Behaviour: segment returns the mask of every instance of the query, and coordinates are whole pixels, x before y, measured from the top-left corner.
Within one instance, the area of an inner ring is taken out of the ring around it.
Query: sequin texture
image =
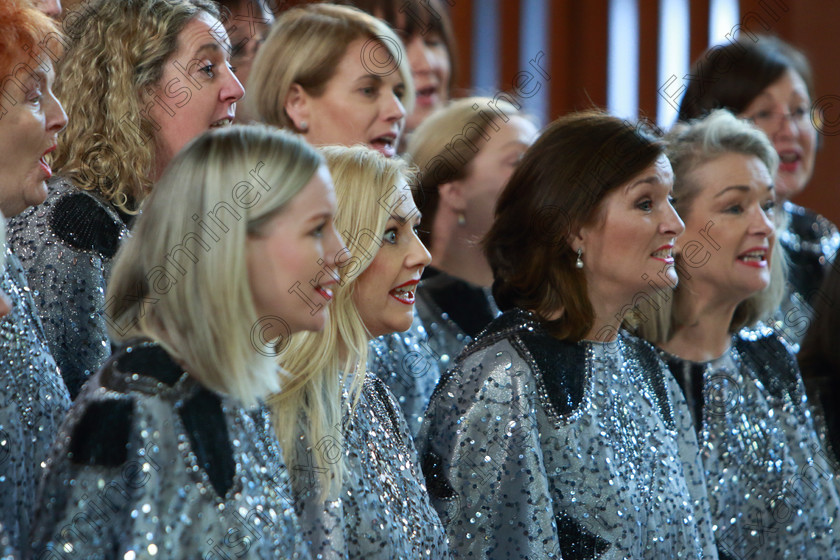
[[[8,242],[23,264],[46,335],[48,344],[72,397],[77,395],[82,385],[107,360],[111,350],[107,330],[105,291],[106,282],[110,275],[111,263],[121,241],[129,235],[128,229],[115,209],[89,192],[77,189],[65,179],[57,177],[48,182],[48,197],[43,204],[31,208],[9,221]]]
[[[31,509],[35,503],[36,487],[51,446],[70,403],[69,395],[46,345],[42,328],[20,264],[13,254],[6,250],[6,269],[0,286],[11,302],[11,312],[0,321],[0,375],[2,379],[2,392],[0,404],[0,510],[0,525],[11,548],[23,550],[29,541]]]
[[[716,537],[722,551],[742,560],[770,558],[823,559],[836,557],[840,548],[840,508],[832,470],[821,447],[810,416],[800,374],[793,355],[768,327],[760,327],[736,334],[729,350],[713,361],[699,363],[687,361],[663,352],[663,357],[696,406],[695,423],[701,448]]]
[[[437,514],[430,504],[411,435],[394,397],[382,381],[370,374],[366,378],[360,398],[351,418],[347,393],[344,400],[349,422],[345,422],[344,435],[312,446],[299,446],[299,465],[292,477],[301,523],[314,557],[330,559],[373,560],[410,559],[444,559],[450,557],[445,534]],[[340,497],[325,504],[318,499],[319,489],[312,460],[306,461],[306,455],[315,452],[330,454],[344,453],[347,469]]]
[[[440,514],[458,557],[494,559],[671,558],[716,558],[698,449],[681,391],[649,345],[623,334],[613,343],[568,343],[551,338],[530,313],[513,309],[494,321],[462,354],[434,392],[418,442],[432,502]]]
[[[250,414],[235,399],[208,390],[182,371],[159,345],[145,342],[133,344],[115,354],[84,388],[67,417],[53,451],[40,492],[40,505],[34,530],[36,558],[52,553],[63,559],[162,558],[233,558],[245,555],[256,558],[309,558],[291,502],[288,474],[265,415]]]
[[[412,325],[408,331],[394,333],[373,339],[369,343],[369,370],[386,383],[396,397],[408,423],[411,433],[416,434],[422,422],[422,416],[431,395],[440,376],[441,368],[440,356],[430,347],[428,334],[415,309]]]

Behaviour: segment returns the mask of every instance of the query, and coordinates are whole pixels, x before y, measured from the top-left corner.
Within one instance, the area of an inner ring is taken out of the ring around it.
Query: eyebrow
[[[628,192],[638,186],[644,184],[657,184],[662,183],[657,176],[650,176],[645,178],[641,179],[630,184],[626,187],[625,192]]]
[[[221,45],[217,42],[212,42],[210,43],[206,43],[200,46],[195,52],[196,57],[203,53],[205,51],[222,51]]]
[[[725,188],[712,198],[717,198],[728,192],[732,190],[736,190],[740,192],[748,192],[752,189],[748,186],[744,185],[734,185]],[[768,191],[772,191],[774,189],[774,185],[770,184],[767,188]]]
[[[401,224],[407,222],[409,217],[413,218],[417,221],[421,221],[422,217],[421,211],[417,210],[413,212],[407,217],[401,216],[397,214],[391,214],[390,218],[396,221]]]

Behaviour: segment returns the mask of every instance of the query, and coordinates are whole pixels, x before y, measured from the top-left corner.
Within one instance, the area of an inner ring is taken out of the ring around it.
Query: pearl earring
[[[575,267],[578,269],[583,269],[584,267],[584,263],[582,259],[582,256],[583,252],[582,248],[579,248],[577,252],[577,258],[575,263]]]

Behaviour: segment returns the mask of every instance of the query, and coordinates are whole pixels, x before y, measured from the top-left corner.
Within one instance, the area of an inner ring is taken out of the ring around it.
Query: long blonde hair
[[[326,327],[321,332],[304,332],[295,334],[280,356],[281,367],[295,375],[283,386],[283,391],[269,398],[276,433],[285,453],[284,457],[291,470],[297,465],[299,451],[311,452],[320,477],[322,498],[333,495],[340,487],[344,471],[343,461],[329,455],[336,439],[342,438],[343,424],[341,393],[347,383],[351,408],[357,401],[364,381],[370,335],[354,303],[355,281],[373,261],[380,246],[390,214],[389,206],[383,203],[391,191],[411,179],[409,165],[399,158],[389,159],[367,147],[320,147],[334,180],[338,206],[335,223],[348,249],[337,266],[340,279],[330,306]],[[301,436],[308,450],[297,449]]]
[[[215,3],[208,0],[99,0],[72,13],[75,17],[65,22],[64,29],[70,39],[65,56],[58,62],[55,91],[68,116],[68,124],[61,135],[52,163],[58,174],[71,180],[79,188],[94,192],[124,212],[135,213],[152,186],[155,167],[155,123],[144,114],[140,96],[162,78],[165,64],[178,47],[178,35],[191,19],[203,11],[218,19],[219,13]]]
[[[276,352],[265,351],[253,337],[258,318],[249,281],[246,259],[246,242],[249,234],[258,234],[265,223],[273,217],[311,180],[324,158],[297,136],[264,126],[237,126],[211,131],[196,138],[175,157],[149,197],[135,225],[132,237],[121,246],[108,287],[105,311],[111,338],[120,341],[140,336],[158,341],[171,355],[186,364],[191,374],[210,389],[236,396],[247,404],[281,388],[282,376],[276,362]],[[246,206],[235,196],[245,181],[260,195]]]
[[[369,72],[382,75],[397,71],[407,87],[402,102],[408,115],[413,109],[415,96],[412,77],[405,48],[395,32],[384,22],[356,8],[327,4],[314,4],[289,9],[276,21],[255,59],[249,79],[249,87],[245,102],[250,104],[261,121],[275,126],[294,130],[295,126],[285,111],[285,102],[292,85],[297,83],[310,95],[317,97],[322,94],[328,81],[332,78],[350,43],[358,39],[376,40],[387,52],[391,59],[379,62],[378,47],[363,49],[363,64]]]

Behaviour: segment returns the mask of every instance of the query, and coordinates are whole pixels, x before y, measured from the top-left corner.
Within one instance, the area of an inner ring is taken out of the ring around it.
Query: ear
[[[293,123],[296,130],[305,132],[304,128],[301,123],[308,123],[310,114],[309,96],[300,84],[294,83],[290,88],[284,103],[284,109],[289,118]]]
[[[465,185],[460,181],[456,180],[439,185],[438,189],[440,201],[439,204],[445,206],[454,212],[464,213],[466,210]]]

